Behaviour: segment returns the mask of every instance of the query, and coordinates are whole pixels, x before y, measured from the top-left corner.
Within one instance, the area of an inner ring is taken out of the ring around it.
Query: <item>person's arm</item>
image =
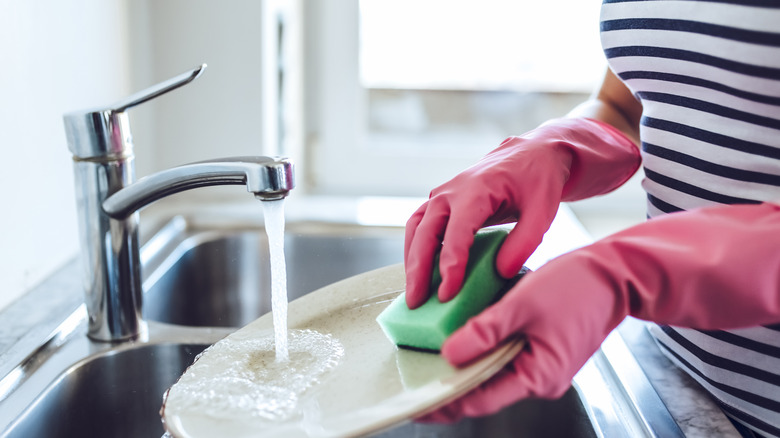
[[[517,221],[516,225],[503,244],[497,256],[497,270],[503,276],[509,278],[515,275],[538,245],[553,220],[561,201],[573,201],[606,193],[620,186],[636,172],[641,160],[637,145],[638,103],[617,78],[609,72],[600,90],[588,101],[567,117],[552,120],[523,135],[509,138],[477,163],[432,191],[429,200],[418,209],[407,222],[405,247],[406,301],[410,308],[416,308],[427,300],[435,254],[440,251],[439,264],[442,280],[437,295],[444,302],[455,296],[461,287],[470,248],[477,230],[485,226]]]
[[[589,100],[579,105],[569,113],[567,117],[583,117],[598,120],[611,125],[619,130],[637,144],[639,144],[639,124],[642,112],[641,102],[637,100],[627,87],[612,71],[608,69],[600,87]]]

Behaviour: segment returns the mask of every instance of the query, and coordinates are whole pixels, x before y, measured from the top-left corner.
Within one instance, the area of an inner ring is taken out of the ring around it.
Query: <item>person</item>
[[[552,260],[517,283],[501,300],[475,317],[446,341],[441,354],[457,367],[470,362],[513,336],[524,336],[528,344],[507,367],[478,388],[422,420],[452,422],[464,416],[485,416],[526,397],[557,398],[569,387],[572,378],[616,326],[628,315],[653,322],[652,332],[663,352],[699,382],[737,425],[759,436],[780,437],[780,85],[780,3],[772,0],[604,0],[601,9],[601,41],[610,69],[597,93],[565,117],[548,122],[521,136],[511,137],[472,166],[432,191],[429,198],[407,221],[404,258],[408,307],[415,308],[427,299],[434,255],[440,251],[439,267],[443,279],[436,293],[443,302],[455,296],[462,283],[468,252],[476,230],[489,225],[516,222],[496,257],[496,269],[503,277],[512,278],[540,242],[561,203],[604,194],[625,183],[643,165],[648,220]]]

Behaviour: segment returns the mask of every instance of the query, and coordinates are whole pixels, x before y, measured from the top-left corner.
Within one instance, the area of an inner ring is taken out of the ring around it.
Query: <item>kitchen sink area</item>
[[[7,341],[0,356],[0,437],[160,437],[165,433],[159,413],[163,395],[204,348],[270,311],[270,275],[267,241],[262,223],[243,220],[200,221],[187,216],[172,216],[145,234],[140,256],[143,276],[143,318],[147,327],[141,339],[122,342],[99,342],[87,337],[87,318],[75,260],[3,313],[4,317],[36,313],[35,307],[50,306],[31,329]],[[381,437],[552,436],[578,437],[683,436],[619,334],[615,332],[575,379],[573,386],[560,400],[525,400],[490,417],[464,420],[455,425],[406,423],[376,434]],[[290,301],[331,283],[370,270],[403,262],[403,226],[359,225],[354,222],[291,219],[286,225],[285,246]],[[567,240],[565,229],[573,224],[571,214],[564,211],[538,253],[540,262],[562,248],[554,236]]]
[[[620,83],[604,79],[604,57],[597,36],[598,5],[556,5],[539,2],[449,3],[445,20],[423,20],[442,16],[439,4],[347,1],[167,2],[121,0],[88,2],[76,9],[67,2],[5,2],[0,9],[5,77],[0,83],[4,124],[3,243],[0,262],[0,438],[335,438],[361,436],[380,438],[624,438],[743,437],[723,412],[731,407],[706,390],[709,377],[683,372],[685,361],[710,367],[708,355],[680,356],[659,344],[648,329],[655,323],[626,317],[577,373],[559,400],[525,399],[488,416],[445,424],[415,423],[414,419],[491,377],[528,344],[520,332],[480,358],[456,370],[434,351],[396,347],[375,319],[404,289],[405,222],[433,192],[461,199],[448,181],[479,163],[508,136],[520,136],[561,117],[587,116],[598,89]],[[553,224],[525,265],[534,271],[555,257],[647,219],[647,176],[641,167],[616,189],[588,199],[561,203]],[[284,222],[284,251],[287,303],[278,294],[276,243],[265,232]],[[532,200],[553,196],[543,178],[521,178]],[[465,221],[457,199],[448,210],[427,210],[430,220]],[[572,303],[554,302],[550,318],[559,322]],[[474,196],[494,197],[497,186],[469,186]],[[510,25],[520,20],[528,39]],[[523,205],[523,218],[535,204]]]

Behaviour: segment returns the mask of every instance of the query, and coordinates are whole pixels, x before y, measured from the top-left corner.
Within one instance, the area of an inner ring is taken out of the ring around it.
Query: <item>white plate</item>
[[[507,344],[467,367],[458,369],[452,367],[438,354],[398,349],[388,340],[374,319],[404,288],[404,267],[399,264],[362,274],[325,287],[292,302],[289,306],[289,329],[309,329],[329,335],[343,346],[343,355],[337,364],[318,378],[317,382],[301,393],[295,404],[295,414],[283,419],[270,420],[248,415],[230,415],[220,418],[197,408],[187,407],[180,397],[169,397],[163,408],[163,417],[167,431],[175,437],[293,437],[328,437],[361,436],[377,432],[419,416],[447,403],[480,384],[498,371],[522,349],[522,340]],[[246,367],[248,371],[259,362],[244,363],[209,349],[182,376],[197,382],[207,368],[215,369]],[[267,314],[227,337],[225,343],[273,338],[273,324],[271,315]],[[273,382],[274,385],[285,386],[286,382]]]

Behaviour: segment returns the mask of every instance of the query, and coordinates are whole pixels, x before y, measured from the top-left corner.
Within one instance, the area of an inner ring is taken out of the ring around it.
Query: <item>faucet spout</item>
[[[127,110],[191,82],[202,74],[205,63],[107,107],[95,110],[77,111],[63,115],[68,146],[73,155],[77,208],[80,224],[82,271],[88,320],[88,336],[95,341],[116,342],[141,338],[147,329],[142,314],[142,292],[138,231],[139,215],[135,213],[150,203],[174,193],[199,187],[218,185],[244,185],[261,201],[284,198],[294,186],[292,163],[288,159],[263,157],[240,157],[194,163],[162,171],[135,181],[133,145]]]
[[[274,200],[286,197],[294,187],[294,173],[293,164],[288,158],[275,158],[260,156],[252,157],[236,157],[212,160],[188,164],[161,171],[139,179],[135,182],[119,190],[107,198],[103,203],[103,209],[107,215],[115,219],[123,220],[152,202],[175,193],[201,187],[220,185],[243,185],[260,200]]]

